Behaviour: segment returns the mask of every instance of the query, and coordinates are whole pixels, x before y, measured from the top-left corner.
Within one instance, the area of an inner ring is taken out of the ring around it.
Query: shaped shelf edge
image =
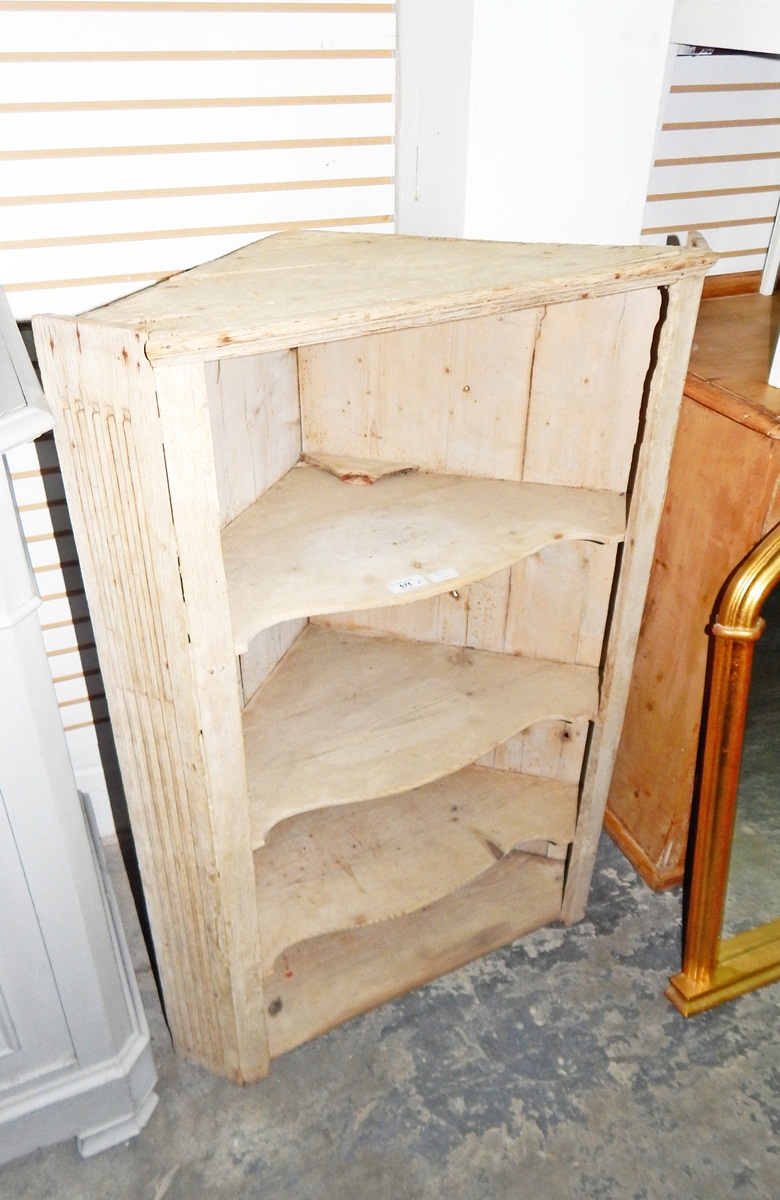
[[[317,468],[300,463],[221,532],[236,654],[245,653],[255,633],[292,618],[389,606],[434,596],[482,579],[561,539],[616,543],[625,536],[626,500],[621,494],[552,485],[413,472],[384,478],[369,486],[346,483]]]

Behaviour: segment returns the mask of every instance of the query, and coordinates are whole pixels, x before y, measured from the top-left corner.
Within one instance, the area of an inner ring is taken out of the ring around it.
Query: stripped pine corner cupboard
[[[34,330],[47,393],[56,411],[58,444],[105,680],[171,1028],[178,1052],[240,1082],[262,1077],[272,1058],[348,1018],[547,923],[582,917],[622,719],[702,280],[714,257],[695,239],[688,248],[536,246],[364,234],[297,232],[271,237],[79,318],[37,317]]]

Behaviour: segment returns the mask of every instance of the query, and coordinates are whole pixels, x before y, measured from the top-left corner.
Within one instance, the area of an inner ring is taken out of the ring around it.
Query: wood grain
[[[546,855],[549,841],[564,850],[574,837],[577,803],[577,785],[472,767],[408,793],[335,811],[320,810],[284,821],[270,832],[264,847],[255,853],[259,922],[265,933],[263,948],[269,972],[281,951],[313,937],[392,919],[423,908],[449,895],[481,874],[514,849],[537,841]]]
[[[42,319],[35,324],[41,359],[60,422],[60,448],[128,795],[174,1039],[179,1052],[237,1080],[267,1071],[269,1058],[364,1009],[545,923],[582,916],[623,715],[701,280],[713,257],[700,249],[531,246],[308,232],[268,239],[80,319]],[[356,487],[296,462],[301,453],[370,461],[370,478],[385,462],[417,465],[421,471]],[[386,584],[446,572],[383,608],[375,584],[361,592],[378,541],[385,547],[370,569]],[[307,505],[294,500],[301,479],[318,477]],[[290,486],[292,499],[272,534],[274,507]],[[340,574],[330,593],[321,577]]]
[[[272,826],[290,816],[317,808],[376,798],[415,787],[462,768],[534,721],[554,717],[592,717],[598,705],[598,676],[592,668],[391,639],[366,638],[309,625],[267,684],[258,691],[243,715],[252,816],[253,844],[259,846]]]
[[[391,922],[347,931],[302,943],[281,955],[274,971],[265,977],[270,1052],[273,1058],[369,1008],[383,1003],[559,918],[564,863],[521,853],[509,854],[471,884],[427,908]]]
[[[146,330],[147,357],[179,360],[221,358],[352,338],[370,333],[501,314],[570,299],[670,285],[716,260],[699,249],[514,244],[302,230],[275,235],[95,311],[95,320]],[[407,459],[406,455],[386,454],[382,457]],[[338,271],[338,287],[334,287],[334,271]]]
[[[469,584],[553,542],[586,538],[607,542],[619,541],[625,529],[625,498],[615,494],[419,473],[387,476],[371,487],[352,487],[319,469],[301,464],[223,531],[222,550],[228,582],[236,652],[244,653],[256,631],[301,616],[407,603]]]

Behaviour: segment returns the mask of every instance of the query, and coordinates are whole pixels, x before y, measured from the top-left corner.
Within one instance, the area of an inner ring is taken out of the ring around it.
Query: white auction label
[[[419,574],[415,574],[399,580],[392,582],[388,585],[390,590],[395,593],[402,593],[422,587],[427,586],[428,580],[423,576]]]

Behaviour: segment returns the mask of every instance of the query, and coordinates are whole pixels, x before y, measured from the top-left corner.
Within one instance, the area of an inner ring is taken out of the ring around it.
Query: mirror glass
[[[761,612],[767,624],[755,646],[747,718],[745,728],[722,936],[728,937],[780,918],[780,729],[780,586],[767,599]]]

